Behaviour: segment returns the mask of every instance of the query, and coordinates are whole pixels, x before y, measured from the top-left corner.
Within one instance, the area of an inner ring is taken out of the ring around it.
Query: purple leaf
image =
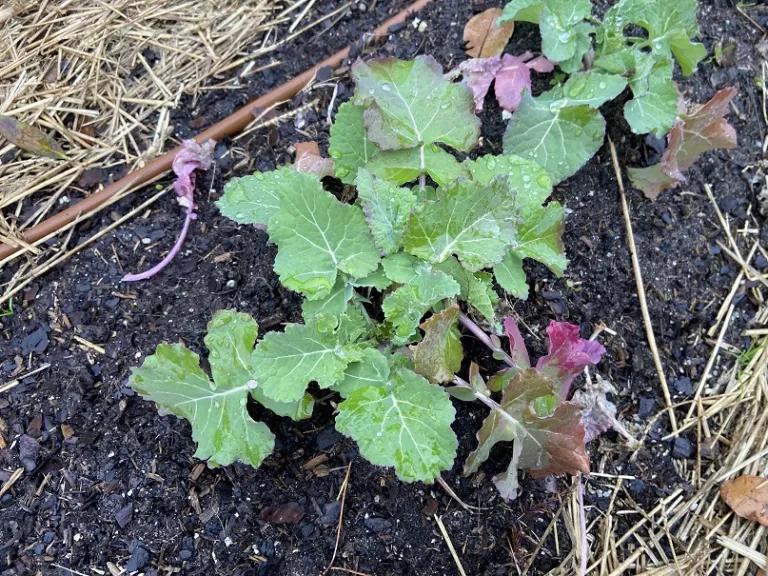
[[[571,384],[577,375],[582,372],[585,367],[597,364],[605,352],[605,348],[597,342],[581,339],[579,327],[572,324],[553,321],[548,325],[547,332],[550,338],[549,353],[538,361],[536,369],[551,378],[559,387],[561,398],[566,399]]]
[[[510,355],[520,369],[526,369],[530,367],[530,360],[526,346],[515,320],[511,317],[507,317],[504,321],[504,328],[510,341]]]
[[[213,162],[213,151],[216,144],[214,140],[209,140],[202,145],[193,140],[184,140],[181,149],[175,156],[172,167],[177,179],[174,183],[178,203],[185,208],[185,220],[180,234],[175,244],[163,260],[151,269],[139,274],[129,274],[122,278],[121,281],[130,282],[148,279],[166,267],[180,251],[188,232],[191,221],[196,218],[194,200],[195,178],[195,170],[208,170]]]
[[[529,51],[519,56],[515,56],[508,54],[486,58],[478,58],[466,60],[448,74],[450,78],[464,77],[464,81],[472,90],[477,113],[482,110],[484,100],[492,82],[496,80],[495,91],[497,100],[503,109],[512,112],[520,105],[524,89],[531,90],[531,80],[530,71],[534,70],[541,73],[551,72],[554,68],[554,64],[542,55],[534,59]]]

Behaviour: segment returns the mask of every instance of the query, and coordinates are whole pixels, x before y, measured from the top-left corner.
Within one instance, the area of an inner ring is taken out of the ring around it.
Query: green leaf
[[[554,183],[558,183],[577,172],[601,147],[605,132],[605,122],[599,112],[585,105],[570,107],[551,106],[557,101],[557,91],[552,91],[556,93],[546,93],[535,99],[525,92],[520,106],[508,124],[504,137],[504,150],[506,154],[516,154],[537,161],[550,175]]]
[[[671,40],[670,47],[672,52],[680,65],[684,76],[689,76],[695,72],[698,63],[706,57],[707,51],[703,44],[691,42],[686,33],[679,29],[673,31],[670,36]]]
[[[399,185],[411,182],[419,178],[422,172],[426,172],[438,185],[442,186],[451,181],[461,177],[466,177],[466,172],[458,162],[455,157],[436,145],[431,145],[400,150],[389,150],[383,151],[372,159],[365,167],[376,176]]]
[[[505,23],[511,21],[520,21],[538,24],[541,12],[545,3],[541,0],[512,0],[505,5],[501,16],[497,20],[497,24],[500,26]]]
[[[589,51],[592,46],[592,42],[591,33],[593,33],[595,28],[590,24],[586,22],[580,22],[574,26],[573,32],[574,36],[572,41],[574,45],[574,53],[572,57],[559,63],[560,69],[567,74],[572,74],[577,72],[584,67],[584,57]]]
[[[408,284],[416,278],[421,270],[425,271],[429,268],[427,264],[408,254],[400,252],[386,257],[382,259],[382,267],[386,276],[393,282],[401,284]]]
[[[378,269],[372,273],[362,278],[349,280],[350,285],[357,287],[370,287],[382,291],[391,285],[391,280],[386,275],[382,266],[380,265]]]
[[[393,374],[387,387],[370,386],[353,392],[350,397],[339,405],[339,413],[336,419],[336,427],[339,432],[357,441],[362,455],[371,463],[382,466],[394,466],[398,478],[407,482],[420,481],[433,482],[441,472],[450,468],[456,453],[457,439],[451,428],[456,413],[444,388],[431,384],[420,376],[408,370],[400,369]]]
[[[360,349],[354,345],[341,341],[339,330],[329,326],[330,317],[318,316],[304,325],[293,324],[286,326],[284,332],[268,332],[254,349],[252,356],[253,374],[261,388],[268,397],[281,402],[291,402],[301,400],[310,381],[316,381],[321,388],[328,388],[340,380],[350,362],[358,361],[362,356]]]
[[[302,316],[305,321],[308,321],[318,314],[326,314],[336,316],[343,314],[345,311],[349,302],[353,295],[353,287],[343,275],[339,275],[333,287],[327,296],[318,300],[311,300],[305,299],[302,303]]]
[[[511,249],[505,256],[501,263],[497,264],[493,270],[497,282],[505,291],[520,299],[527,299],[529,292],[529,288],[526,281],[526,276],[523,267],[522,258],[513,251]]]
[[[293,402],[278,402],[266,396],[261,388],[254,381],[251,356],[258,333],[258,325],[250,315],[232,310],[221,310],[216,313],[208,325],[205,343],[210,352],[209,361],[214,381],[218,383],[230,383],[234,385],[242,385],[249,382],[254,383],[249,388],[252,398],[280,416],[285,416],[298,420],[307,418],[311,416],[314,403],[312,396],[306,393],[300,400]]]
[[[377,269],[380,258],[360,207],[343,204],[332,195],[324,191],[317,178],[313,177],[314,182],[311,186],[304,182],[282,198],[280,210],[270,219],[269,226],[270,239],[277,244],[279,250],[273,268],[287,288],[303,293],[309,300],[319,300],[328,296],[337,280],[339,272],[343,272],[355,278],[365,277]]]
[[[512,251],[521,258],[531,258],[546,265],[550,270],[558,276],[563,274],[568,262],[564,252],[565,248],[562,238],[565,226],[565,209],[557,202],[552,202],[527,218],[520,225],[518,238],[512,247]]]
[[[434,384],[453,381],[454,376],[460,369],[463,358],[463,354],[458,327],[458,320],[461,312],[457,305],[453,305],[438,313],[434,314],[419,326],[424,332],[424,338],[415,346],[411,347],[416,372]]]
[[[591,0],[545,0],[539,19],[540,30],[542,39],[542,52],[551,60],[558,62],[567,61],[575,56],[577,48],[577,39],[578,33],[575,27],[579,23],[591,15]]]
[[[394,340],[396,344],[402,344],[408,342],[415,333],[421,319],[430,307],[447,298],[451,298],[459,294],[460,290],[458,283],[448,275],[441,272],[419,271],[416,277],[387,296],[382,303],[382,309],[386,318],[395,329]]]
[[[514,240],[518,215],[514,195],[510,193],[505,178],[498,178],[486,186],[464,179],[454,181],[442,190],[442,195],[437,201],[425,203],[420,211],[413,214],[403,235],[403,244],[407,252],[432,263],[440,263],[455,254],[469,271],[476,271],[501,261],[507,246]]]
[[[666,134],[672,127],[678,115],[678,92],[672,77],[672,66],[671,62],[663,60],[655,62],[649,57],[645,58],[642,68],[638,68],[638,74],[629,82],[635,97],[624,105],[624,114],[633,132],[637,134],[643,134],[651,132],[659,136]]]
[[[352,102],[346,102],[340,106],[330,129],[329,154],[333,159],[336,176],[346,184],[352,184],[356,178],[358,168],[363,167],[380,152],[378,148],[367,138],[363,119],[364,107],[355,106]]]
[[[361,168],[358,172],[356,183],[359,198],[374,241],[384,255],[391,254],[399,250],[401,246],[401,235],[405,226],[416,203],[416,196],[410,189],[398,187],[386,180],[379,179],[366,170]]]
[[[487,272],[482,271],[471,274],[468,273],[469,285],[467,301],[472,306],[479,311],[487,321],[493,324],[495,320],[495,307],[498,302],[498,296],[493,288],[493,278],[491,274]]]
[[[231,180],[224,186],[224,194],[216,203],[223,215],[241,224],[254,224],[267,226],[271,217],[280,210],[280,199],[286,195],[290,195],[295,188],[322,189],[319,179],[311,174],[301,173],[289,167],[284,167],[264,173],[259,172]]]
[[[586,105],[592,108],[598,108],[606,102],[614,99],[623,92],[627,85],[627,81],[622,76],[614,74],[605,74],[594,71],[574,73],[563,86],[563,95],[569,101],[564,105],[571,106]]]
[[[368,387],[382,387],[387,385],[390,374],[390,367],[387,358],[380,352],[373,348],[366,348],[361,351],[363,355],[360,361],[350,363],[345,372],[343,379],[332,387],[345,399],[357,390]]]
[[[476,145],[480,132],[480,120],[474,115],[474,103],[471,90],[465,85],[451,82],[443,77],[442,68],[432,56],[418,56],[413,60],[408,61],[391,58],[372,59],[366,62],[358,60],[351,69],[357,85],[353,103],[367,107],[364,115],[368,138],[377,144],[382,150],[413,148],[440,142],[466,152]]]
[[[340,344],[355,344],[363,341],[372,338],[376,331],[376,326],[369,316],[361,302],[361,297],[353,292],[353,297],[348,305],[344,314],[339,317],[339,325],[337,331],[338,340]]]
[[[238,384],[229,379],[213,383],[200,368],[198,356],[180,344],[170,345],[162,342],[157,348],[155,354],[148,357],[140,368],[133,369],[130,384],[144,398],[155,402],[164,411],[185,419],[191,423],[193,440],[198,444],[195,457],[207,460],[210,467],[226,466],[238,460],[257,468],[274,449],[274,436],[266,425],[251,419],[247,411],[247,398],[251,383],[242,382]]]

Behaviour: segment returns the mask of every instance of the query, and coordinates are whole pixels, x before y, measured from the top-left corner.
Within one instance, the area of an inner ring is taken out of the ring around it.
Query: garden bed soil
[[[206,324],[217,309],[233,308],[253,314],[264,332],[300,320],[300,298],[282,287],[272,269],[275,250],[264,232],[223,219],[213,203],[231,177],[292,162],[291,144],[315,138],[327,150],[327,109],[348,100],[353,86],[345,71],[329,76],[278,110],[285,112],[316,102],[284,123],[219,143],[216,168],[198,179],[199,216],[181,254],[161,275],[140,284],[119,284],[124,273],[146,269],[171,247],[184,216],[170,193],[150,211],[97,242],[29,287],[16,302],[12,315],[1,318],[0,369],[5,382],[45,364],[51,365],[0,395],[0,430],[7,446],[0,450],[0,485],[20,466],[25,473],[0,500],[0,575],[67,572],[61,566],[89,574],[107,570],[108,563],[144,573],[318,575],[330,562],[336,536],[339,491],[348,465],[352,464],[337,565],[380,576],[454,574],[456,567],[431,514],[441,514],[468,575],[508,574],[525,565],[572,484],[559,478],[552,493],[543,482],[523,477],[521,497],[509,504],[499,498],[489,478],[507,465],[509,446],[497,447],[479,475],[464,479],[459,472],[486,410],[457,402],[458,458],[444,478],[466,504],[487,508],[482,514],[464,511],[439,485],[407,484],[360,458],[356,445],[333,430],[334,397],[315,390],[318,400],[312,420],[297,423],[265,415],[278,438],[275,453],[257,470],[241,465],[209,470],[192,457],[195,449],[187,422],[158,414],[154,405],[139,398],[127,385],[130,367],[140,364],[161,341],[182,342],[203,356]],[[712,349],[703,338],[739,270],[715,245],[725,237],[702,185],[710,182],[722,210],[737,223],[756,211],[758,189],[746,167],[760,162],[763,131],[760,96],[753,82],[759,75],[758,32],[728,1],[701,2],[701,39],[712,54],[718,41],[738,40],[735,62],[722,67],[710,60],[680,84],[687,98],[702,102],[727,85],[739,88],[729,119],[739,133],[740,148],[706,154],[689,173],[689,182],[652,203],[630,189],[630,210],[656,336],[675,402],[690,397]],[[617,332],[599,337],[609,350],[597,371],[616,385],[620,416],[639,437],[665,404],[646,340],[609,151],[606,146],[576,175],[557,187],[554,196],[569,208],[565,238],[570,265],[563,279],[529,261],[530,299],[508,302],[508,310],[520,319],[534,357],[546,352],[545,328],[551,319],[577,323],[586,337],[601,323]],[[379,1],[371,12],[357,9],[322,35],[309,33],[272,56],[282,64],[253,76],[243,90],[204,93],[193,107],[191,97],[173,113],[174,138],[184,139],[361,36],[406,3]],[[589,446],[593,471],[633,476],[626,486],[632,498],[646,510],[677,488],[688,489],[672,461],[695,457],[695,430],[674,441],[660,440],[670,429],[666,415],[658,417],[635,460],[616,434],[607,434]],[[391,55],[403,58],[432,53],[447,70],[464,58],[461,32],[474,7],[468,0],[439,0],[366,55]],[[641,137],[632,135],[621,114],[622,101],[603,109],[623,164],[638,166],[659,158]],[[77,229],[72,242],[83,241],[150,196],[147,187]],[[504,125],[499,108],[489,99],[483,114],[483,142],[473,154],[500,153]],[[529,572],[541,575],[561,563],[571,548],[561,519],[557,546],[551,533]],[[585,489],[589,523],[607,506],[613,483],[594,476]],[[737,294],[735,315],[725,340],[736,347],[745,344],[739,335],[756,309],[748,294]],[[261,519],[264,507],[294,503],[304,512],[297,524],[274,524]],[[507,50],[516,53],[539,46],[535,26],[520,23]],[[468,335],[463,339],[488,373],[497,366]],[[715,377],[733,360],[723,356],[715,367]],[[618,516],[616,530],[620,532],[633,518]],[[534,90],[546,89],[547,81],[540,77]],[[501,4],[490,0],[477,9]]]

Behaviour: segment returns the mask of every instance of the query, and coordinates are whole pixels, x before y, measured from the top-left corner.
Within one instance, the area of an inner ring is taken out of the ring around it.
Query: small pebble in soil
[[[148,565],[150,558],[150,553],[144,545],[144,544],[137,540],[133,540],[129,543],[128,550],[131,555],[125,567],[126,572],[136,572]]]
[[[672,456],[677,459],[687,459],[692,457],[693,453],[693,447],[690,441],[683,437],[679,437],[674,440],[673,451]]]
[[[642,397],[639,401],[638,415],[642,417],[650,416],[655,411],[656,405],[656,399],[649,397]]]
[[[636,496],[642,493],[645,489],[645,482],[641,479],[636,479],[631,481],[629,485],[629,489],[632,495]]]
[[[341,434],[336,431],[333,427],[327,427],[318,434],[316,441],[316,444],[319,450],[326,450],[330,448],[341,439]]]
[[[124,528],[131,522],[133,515],[133,504],[129,503],[118,511],[115,516],[115,520],[120,528]]]
[[[320,518],[320,522],[325,525],[329,525],[337,523],[339,517],[341,502],[337,500],[329,503],[325,504],[323,510],[323,514]]]
[[[686,377],[675,381],[672,385],[675,392],[684,396],[690,396],[693,392],[693,386],[690,378]]]
[[[392,522],[388,519],[377,517],[369,517],[364,519],[364,523],[367,528],[376,533],[389,533],[392,529]]]
[[[39,449],[39,442],[27,434],[24,434],[19,437],[19,459],[26,472],[32,472],[36,467],[37,458]]]
[[[31,353],[40,354],[44,352],[48,346],[49,340],[45,327],[41,326],[23,338],[22,343],[22,353],[26,356]]]

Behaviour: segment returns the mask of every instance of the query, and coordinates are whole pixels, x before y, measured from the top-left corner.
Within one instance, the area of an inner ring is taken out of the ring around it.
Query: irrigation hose
[[[118,193],[131,192],[153,179],[170,170],[174,158],[181,148],[176,147],[145,166],[47,219],[23,233],[22,238],[26,244],[31,244],[56,232],[79,217],[98,208]],[[291,99],[310,83],[320,69],[327,67],[334,69],[339,67],[352,52],[349,46],[340,51],[244,106],[231,115],[198,134],[194,139],[201,144],[209,139],[220,140],[224,137],[238,135],[255,117],[254,112],[269,108],[277,103]],[[370,36],[372,41],[376,42],[388,36],[391,27],[404,22],[409,15],[422,9],[434,0],[417,0],[375,29]],[[25,246],[3,243],[0,247],[0,261],[20,251]]]

